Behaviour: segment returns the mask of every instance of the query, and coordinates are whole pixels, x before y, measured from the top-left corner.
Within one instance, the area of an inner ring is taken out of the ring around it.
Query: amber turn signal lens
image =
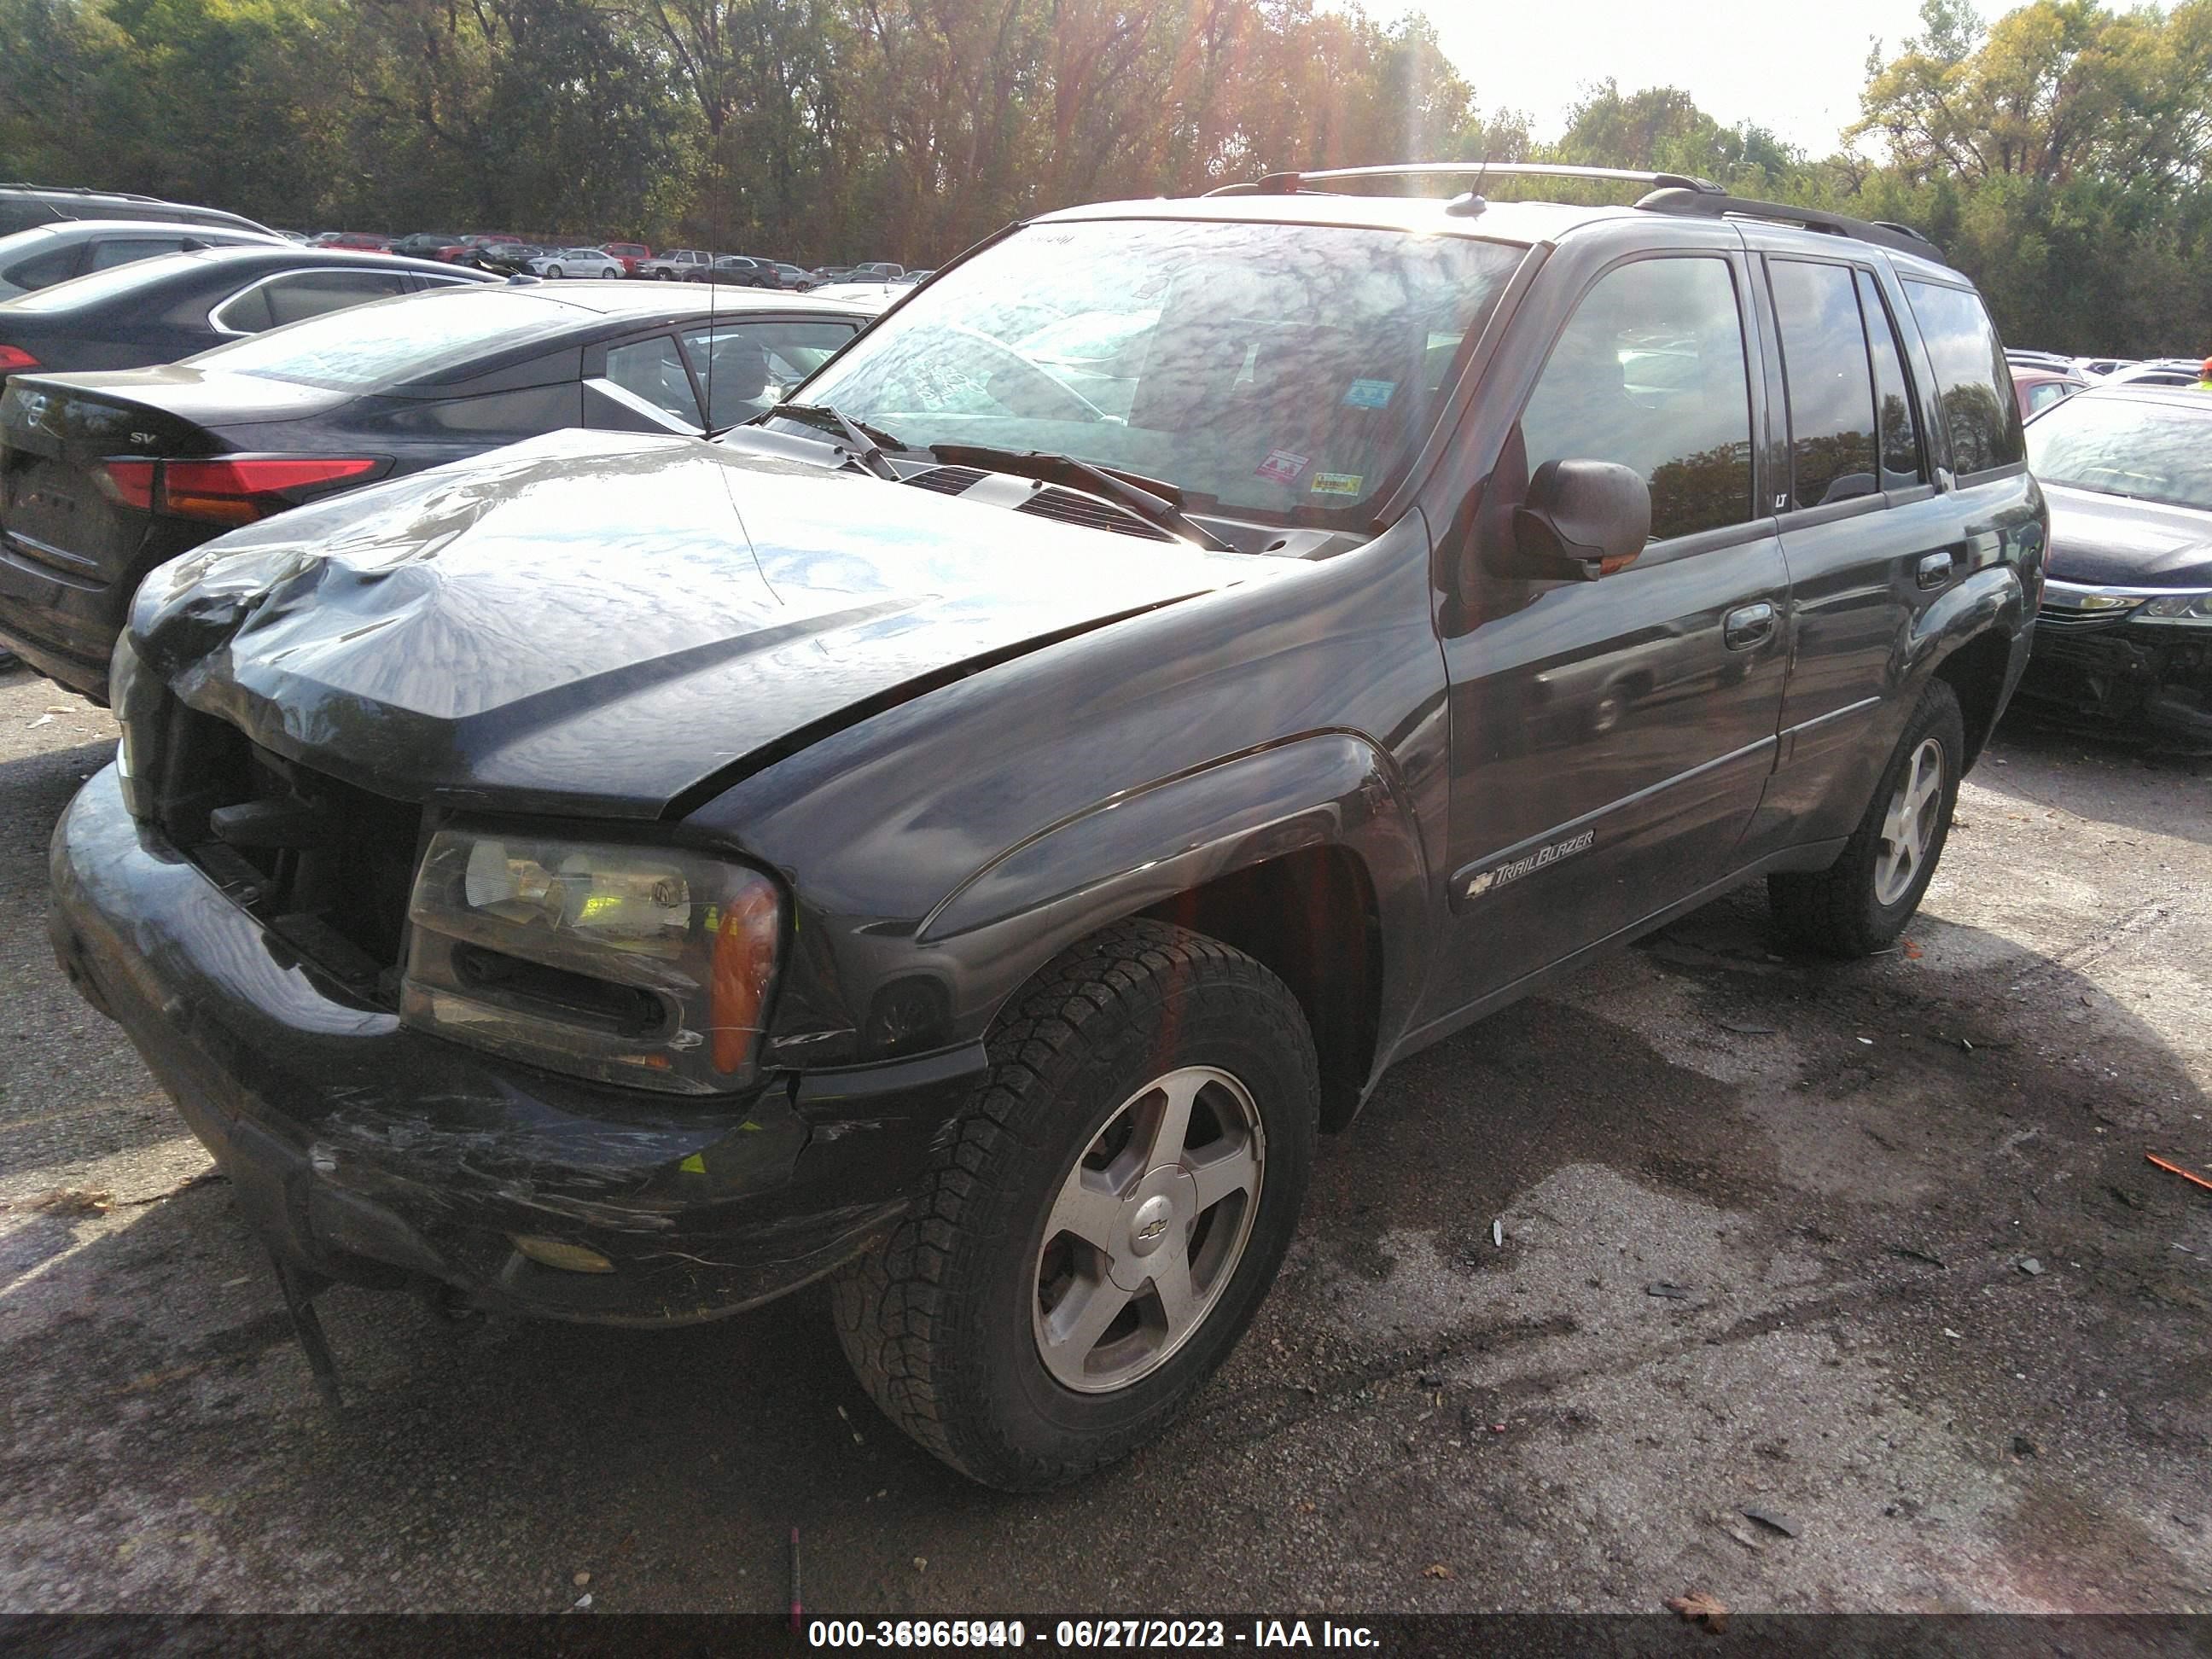
[[[711,1042],[714,1068],[726,1074],[737,1073],[748,1064],[759,1029],[764,1000],[775,962],[777,907],[774,889],[761,882],[741,893],[726,908],[716,940],[710,990]]]

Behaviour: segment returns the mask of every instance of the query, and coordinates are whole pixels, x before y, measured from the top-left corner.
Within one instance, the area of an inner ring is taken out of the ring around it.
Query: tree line
[[[2065,350],[2141,355],[2212,351],[2212,204],[2203,186],[2212,137],[2212,0],[2122,12],[2089,0],[2033,0],[1984,28],[1968,0],[1927,0],[1919,33],[1869,56],[1861,119],[1818,156],[1754,126],[1722,125],[1677,88],[1589,87],[1558,141],[1541,143],[1508,100],[1486,106],[1419,13],[1389,24],[1315,0],[0,0],[0,176],[136,190],[230,207],[269,222],[308,228],[512,230],[558,239],[633,236],[792,258],[939,263],[1013,218],[1086,199],[1191,192],[1271,170],[1413,160],[1547,160],[1692,172],[1752,194],[1914,224],[1984,287],[2008,341]]]

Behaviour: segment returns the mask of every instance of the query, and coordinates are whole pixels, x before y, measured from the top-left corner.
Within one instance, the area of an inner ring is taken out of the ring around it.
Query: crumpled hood
[[[716,772],[769,759],[964,671],[1146,609],[1273,572],[1279,562],[1211,553],[1040,520],[908,486],[679,439],[565,431],[275,518],[212,542],[151,574],[136,600],[131,630],[144,663],[191,706],[239,724],[264,746],[391,797],[525,810],[648,818]]]
[[[2046,573],[2051,579],[2085,585],[2152,587],[2212,587],[2212,513],[2046,484],[2045,491],[2051,514],[2051,550]]]

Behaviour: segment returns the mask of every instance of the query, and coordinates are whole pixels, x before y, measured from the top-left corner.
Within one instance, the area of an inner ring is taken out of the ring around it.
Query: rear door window
[[[738,423],[764,411],[852,338],[854,326],[840,321],[763,321],[691,328],[681,336],[685,350],[709,404],[708,428],[717,428]]]
[[[1973,291],[1909,279],[1904,285],[1932,364],[1954,471],[1962,479],[2021,461],[2025,453],[2021,416],[1996,334],[1980,298]]]
[[[1780,332],[1790,430],[1793,478],[1790,507],[1802,510],[1873,495],[1880,489],[1875,469],[1875,402],[1866,338],[1852,270],[1847,266],[1771,258],[1767,264]]]
[[[661,334],[613,346],[608,349],[605,379],[695,429],[702,426],[701,410],[682,348],[672,335]]]
[[[1671,257],[1636,261],[1607,272],[1589,291],[1559,337],[1522,419],[1529,475],[1548,459],[1590,459],[1626,465],[1645,477],[1652,495],[1651,538],[1657,541],[1745,522],[1752,517],[1751,429],[1746,357],[1735,282],[1728,262],[1715,257]]]
[[[1919,440],[1918,416],[1895,326],[1875,277],[1862,270],[1856,276],[1862,311],[1867,325],[1874,369],[1881,482],[1885,490],[1906,489],[1926,482],[1928,477]]]

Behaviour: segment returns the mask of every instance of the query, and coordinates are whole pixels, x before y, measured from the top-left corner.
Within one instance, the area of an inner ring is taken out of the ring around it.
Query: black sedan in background
[[[279,244],[207,248],[173,253],[86,275],[0,303],[0,381],[15,374],[123,368],[170,362],[241,337],[343,308],[434,287],[491,280],[434,262]]]
[[[2051,513],[2051,545],[2034,648],[2019,696],[2059,714],[2087,719],[2166,746],[2212,752],[2212,393],[2132,383],[2094,388],[2052,406],[2025,427],[2032,469],[2044,486]]]
[[[150,568],[224,532],[310,501],[568,427],[697,434],[750,419],[840,348],[872,316],[869,308],[794,296],[607,282],[477,285],[390,301],[292,325],[173,365],[125,373],[15,376],[0,398],[0,644],[57,682],[104,702],[108,656],[138,583]]]

